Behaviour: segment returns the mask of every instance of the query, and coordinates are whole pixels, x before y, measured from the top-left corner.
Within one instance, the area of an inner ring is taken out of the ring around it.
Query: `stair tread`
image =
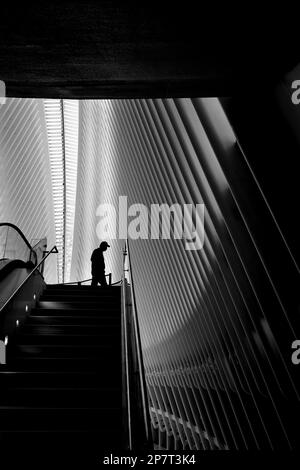
[[[1,406],[0,404],[0,411],[7,411],[11,409],[14,410],[34,410],[32,411],[45,410],[50,411],[57,410],[61,411],[62,409],[69,412],[70,411],[77,411],[79,412],[85,410],[89,412],[96,411],[103,411],[118,410],[121,408],[119,407],[107,406],[107,404],[103,405],[105,406],[99,407],[81,407],[77,406],[67,407],[52,406],[54,407],[44,406],[30,406],[18,405],[14,405],[10,407],[6,406]]]
[[[108,332],[104,332],[101,334],[97,333],[89,334],[88,333],[82,334],[67,333],[63,332],[60,334],[56,332],[51,333],[47,332],[40,332],[38,333],[23,333],[20,335],[22,340],[22,338],[30,338],[35,337],[33,338],[40,337],[50,337],[63,336],[69,338],[71,337],[76,338],[83,338],[98,337],[100,338],[114,336],[112,333],[108,334],[106,333]]]
[[[31,315],[28,318],[28,320],[32,319],[36,319],[41,320],[41,318],[58,319],[68,318],[69,319],[73,317],[72,315],[61,315],[57,316],[53,315],[45,315],[41,316]],[[81,315],[83,316],[76,315],[76,319],[77,321],[80,319],[91,319],[95,320],[95,316],[93,314],[92,316],[86,315]],[[105,316],[99,316],[98,319],[101,320],[118,319],[117,317]]]
[[[17,387],[13,386],[15,387],[5,387],[5,391],[10,391],[14,390],[23,391],[46,391],[52,390],[59,391],[63,390],[68,391],[72,390],[77,391],[88,391],[109,390],[114,391],[118,389],[113,387],[108,387],[106,388],[102,386],[100,387],[75,387],[77,388],[69,387],[49,387],[51,386],[45,387],[39,387],[19,386]]]

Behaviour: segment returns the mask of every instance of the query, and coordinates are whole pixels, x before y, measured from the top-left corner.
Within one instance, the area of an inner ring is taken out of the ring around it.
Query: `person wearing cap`
[[[105,274],[105,263],[104,259],[103,252],[107,250],[107,247],[111,247],[110,246],[106,241],[102,241],[104,242],[101,242],[99,247],[94,250],[91,257],[92,269],[91,268],[92,274],[92,281],[91,285],[93,286],[97,286],[99,282],[102,287],[108,286],[107,285]]]

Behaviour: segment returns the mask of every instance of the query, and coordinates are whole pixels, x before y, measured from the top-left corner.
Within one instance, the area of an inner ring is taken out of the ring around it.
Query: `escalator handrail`
[[[0,317],[2,312],[7,306],[15,297],[20,290],[24,285],[32,276],[45,261],[50,254],[53,253],[58,253],[57,247],[53,246],[51,250],[47,252],[47,253],[42,259],[34,268],[22,282],[14,291],[11,295],[6,301],[0,309]]]
[[[7,226],[13,228],[21,237],[29,249],[35,260],[34,264],[36,265],[37,259],[36,253],[21,230],[15,225],[11,223],[5,222],[0,222],[0,227],[3,226]]]

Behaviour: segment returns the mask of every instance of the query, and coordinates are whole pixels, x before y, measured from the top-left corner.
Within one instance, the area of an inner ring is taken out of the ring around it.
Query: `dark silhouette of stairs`
[[[7,351],[7,365],[0,368],[0,449],[15,449],[31,456],[41,448],[47,457],[62,454],[87,458],[92,455],[96,457],[121,447],[122,416],[121,361],[121,293],[120,287],[97,288],[89,286],[47,286],[35,309],[31,312],[23,326],[17,328],[15,336],[10,340]]]

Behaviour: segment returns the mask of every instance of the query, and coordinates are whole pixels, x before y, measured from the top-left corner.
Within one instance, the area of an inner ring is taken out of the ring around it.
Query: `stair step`
[[[95,290],[91,289],[85,290],[80,289],[71,291],[67,290],[66,291],[60,290],[55,291],[46,289],[42,294],[42,296],[61,297],[71,297],[78,298],[82,296],[85,298],[89,298],[100,299],[104,298],[108,299],[117,298],[121,298],[120,292],[112,290],[108,290],[102,291],[101,289]]]
[[[76,309],[91,310],[95,309],[99,311],[104,309],[115,310],[120,310],[120,304],[117,302],[103,302],[105,301],[97,302],[86,301],[82,298],[77,301],[69,301],[65,299],[58,301],[57,300],[53,301],[39,301],[36,305],[35,309],[62,309],[60,308],[67,309]]]
[[[52,286],[48,285],[44,292],[85,292],[83,293],[91,292],[95,294],[104,295],[112,294],[113,292],[116,296],[116,294],[121,293],[121,287],[119,286],[107,286],[107,288],[101,288],[101,286],[91,286],[91,284],[89,285],[85,285],[77,286],[79,285],[66,286],[60,287],[62,286]]]
[[[69,315],[76,316],[74,315],[85,316],[91,316],[108,317],[108,316],[113,317],[117,317],[121,318],[120,312],[120,308],[118,309],[112,309],[104,308],[106,309],[98,308],[94,309],[88,308],[72,308],[72,306],[68,307],[54,308],[46,307],[32,310],[32,316],[45,316],[43,315],[52,316],[65,315],[65,316]]]
[[[16,351],[16,355],[24,354],[25,355],[41,357],[56,357],[63,358],[72,357],[76,358],[80,357],[82,358],[86,357],[101,360],[107,360],[112,361],[120,356],[120,351],[114,347],[118,347],[117,343],[108,342],[96,345],[90,344],[36,344],[32,345],[24,344],[17,344],[14,348]],[[11,356],[10,350],[8,350],[7,360],[9,361]]]
[[[74,295],[78,294],[83,295],[96,295],[100,297],[103,296],[121,296],[121,291],[120,287],[113,287],[101,288],[100,286],[94,287],[90,286],[82,286],[60,287],[54,287],[52,288],[49,286],[44,290],[43,294],[60,295],[69,295],[74,294]]]
[[[24,326],[27,325],[40,325],[44,324],[51,325],[78,325],[80,322],[80,326],[89,325],[95,325],[112,326],[120,323],[121,318],[120,315],[91,315],[87,314],[79,315],[80,314],[73,315],[70,311],[68,315],[64,314],[55,315],[49,315],[47,310],[47,315],[43,313],[38,315],[34,314],[29,316]]]
[[[57,296],[53,297],[47,296],[42,296],[37,303],[37,305],[45,302],[64,303],[62,304],[68,303],[76,305],[85,304],[93,306],[109,306],[120,307],[121,301],[120,299],[100,298],[95,298],[80,296],[76,297],[72,296],[63,296],[60,298]]]
[[[104,355],[102,358],[96,357],[76,357],[70,356],[66,357],[40,356],[18,356],[9,359],[9,363],[6,365],[2,365],[1,370],[19,371],[38,371],[42,372],[51,371],[66,371],[68,372],[75,371],[79,372],[84,371],[94,371],[102,373],[103,375],[108,374],[111,378],[115,375],[121,374],[121,358],[112,366],[112,361]],[[112,367],[115,372],[112,376]]]
[[[2,386],[1,395],[1,407],[19,407],[19,406],[35,408],[43,407],[52,408],[72,408],[77,407],[96,408],[104,404],[109,408],[121,407],[121,397],[119,388],[76,388],[52,386],[47,388],[43,387],[9,388]]]
[[[107,429],[108,433],[121,428],[121,408],[110,408],[104,404],[103,407],[93,408],[68,408],[34,407],[19,407],[4,408],[0,407],[0,432],[13,431],[27,431],[31,430],[38,431],[81,431],[85,430],[89,431],[94,430]]]
[[[49,335],[88,335],[92,337],[95,336],[110,336],[116,334],[116,330],[121,326],[118,324],[113,325],[93,324],[42,324],[38,325],[29,323],[23,326],[22,328],[20,336],[25,337],[31,335],[42,335],[40,336]]]
[[[103,368],[93,371],[84,370],[80,372],[78,371],[62,371],[60,372],[55,370],[46,372],[47,371],[0,371],[0,389],[12,387],[55,387],[68,387],[76,389],[80,387],[111,387],[120,383],[120,379],[117,368],[112,371],[110,368],[109,381],[104,378],[103,373]]]
[[[22,333],[16,336],[14,340],[19,345],[29,345],[31,346],[40,345],[44,346],[49,345],[61,346],[59,345],[72,345],[76,346],[85,345],[88,347],[100,347],[103,345],[110,345],[116,341],[115,337],[119,332],[119,328],[115,328],[108,331],[102,330],[102,334],[96,334],[95,331],[91,334],[68,334],[64,331],[59,334],[56,331],[49,335],[49,332],[34,334],[26,334]],[[12,348],[16,345],[13,341]]]
[[[14,468],[18,466],[25,468],[36,469],[52,468],[54,469],[69,468],[95,469],[101,466],[105,455],[112,453],[118,455],[121,447],[121,427],[115,426],[115,428],[98,429],[94,431],[70,429],[67,431],[59,429],[46,430],[42,428],[38,430],[15,430],[8,429],[0,435],[1,460],[3,468]]]
[[[80,284],[82,285],[74,284],[47,284],[47,290],[56,289],[81,289],[79,290],[89,289],[102,290],[102,289],[99,285],[97,286],[91,286],[91,284]],[[115,286],[109,286],[109,289],[120,290],[122,286],[118,285],[113,285]]]
[[[121,297],[120,295],[110,294],[112,295],[103,295],[87,293],[75,292],[77,293],[59,293],[45,292],[41,295],[40,299],[44,299],[48,297],[52,299],[58,299],[56,300],[65,299],[70,299],[76,301],[81,300],[79,299],[90,300],[95,302],[110,301],[120,301]]]

